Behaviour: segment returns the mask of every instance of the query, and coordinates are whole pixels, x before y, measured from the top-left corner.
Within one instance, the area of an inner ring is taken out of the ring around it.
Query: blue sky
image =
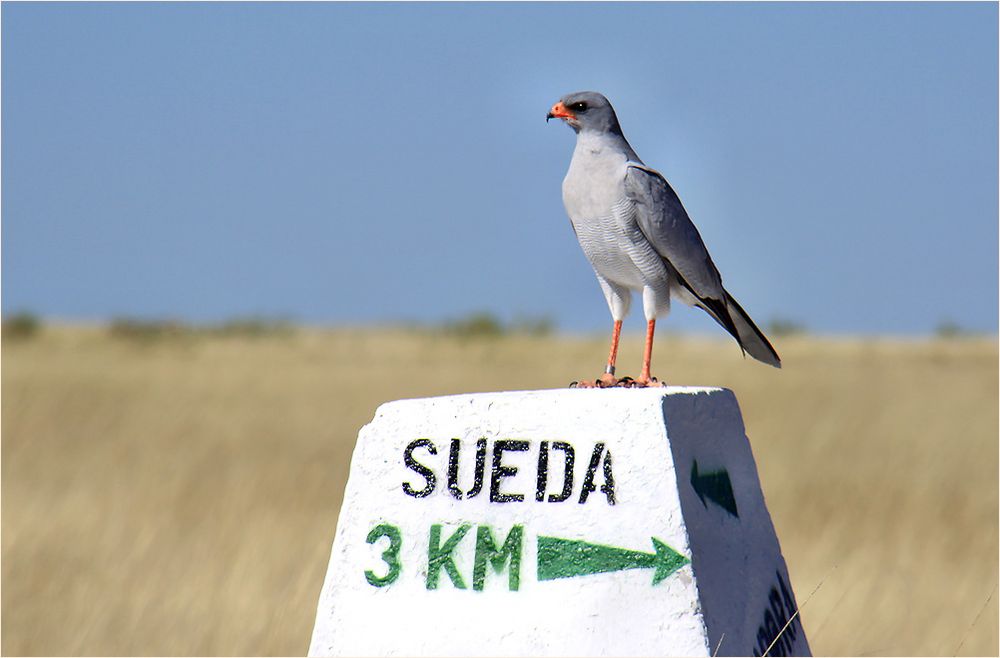
[[[573,147],[574,133],[543,115],[562,94],[581,89],[602,90],[614,103],[626,135],[644,161],[667,175],[701,232],[730,291],[762,326],[779,317],[825,333],[927,333],[947,319],[971,330],[996,332],[998,313],[997,7],[996,3],[778,4],[264,4],[2,3],[2,307],[5,314],[24,309],[55,318],[89,320],[123,316],[211,321],[246,315],[282,316],[312,323],[434,322],[485,309],[505,318],[546,315],[569,330],[606,330],[611,320],[594,276],[577,245],[561,204],[560,187]],[[713,323],[699,312],[677,305],[663,328],[718,333]],[[642,315],[634,310],[626,328],[639,330]]]

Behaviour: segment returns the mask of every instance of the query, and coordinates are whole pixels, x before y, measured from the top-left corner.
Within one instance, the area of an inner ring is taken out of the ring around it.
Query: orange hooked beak
[[[568,119],[576,119],[576,115],[574,114],[560,101],[555,104],[550,110],[546,117],[546,121],[553,118]]]

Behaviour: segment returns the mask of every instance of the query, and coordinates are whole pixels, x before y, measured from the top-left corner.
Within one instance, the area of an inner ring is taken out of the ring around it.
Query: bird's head
[[[621,130],[614,110],[607,98],[598,92],[585,91],[568,94],[561,99],[548,111],[546,119],[558,118],[563,120],[578,133],[582,131],[594,131],[599,133],[610,132],[621,134]]]

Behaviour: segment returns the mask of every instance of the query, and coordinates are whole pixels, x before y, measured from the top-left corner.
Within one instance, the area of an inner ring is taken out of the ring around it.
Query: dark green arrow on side
[[[731,482],[728,472],[724,469],[706,473],[699,473],[696,459],[692,465],[691,478],[691,484],[703,504],[707,507],[706,497],[714,502],[735,517],[739,516]]]
[[[649,553],[573,540],[550,537],[537,536],[537,577],[539,581],[640,568],[655,568],[653,585],[657,584],[690,561],[656,538],[651,538],[655,552]]]

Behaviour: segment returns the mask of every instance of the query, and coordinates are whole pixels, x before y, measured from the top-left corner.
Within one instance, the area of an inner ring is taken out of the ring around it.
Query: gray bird
[[[614,373],[622,321],[629,311],[632,291],[641,292],[647,329],[642,371],[635,383],[643,387],[660,383],[649,375],[655,320],[669,313],[672,296],[689,305],[703,309],[735,338],[743,351],[761,362],[780,368],[780,359],[772,345],[734,298],[727,291],[696,227],[690,220],[679,199],[662,174],[644,164],[625,139],[612,106],[604,96],[595,92],[577,92],[561,98],[546,116],[564,120],[577,134],[576,146],[562,188],[563,201],[576,236],[599,281],[614,320],[611,348],[604,376],[594,382],[580,383],[586,386],[610,386],[633,383],[626,378],[617,380]]]

